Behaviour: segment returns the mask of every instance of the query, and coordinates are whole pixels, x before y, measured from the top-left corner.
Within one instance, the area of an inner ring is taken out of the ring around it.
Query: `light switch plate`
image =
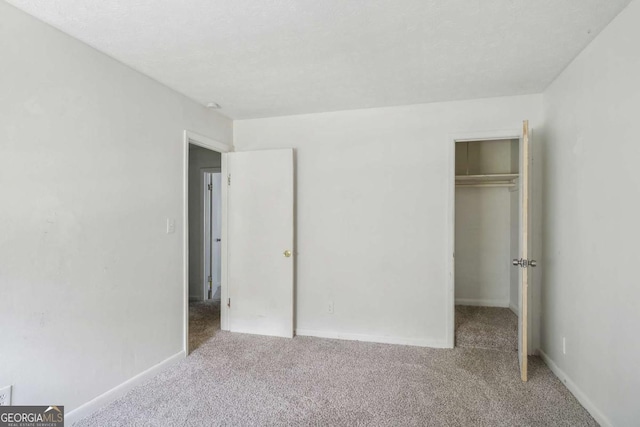
[[[167,218],[166,221],[166,233],[169,234],[175,233],[175,219],[173,218]]]
[[[12,386],[11,385],[0,388],[0,406],[10,406],[11,404],[11,398]]]

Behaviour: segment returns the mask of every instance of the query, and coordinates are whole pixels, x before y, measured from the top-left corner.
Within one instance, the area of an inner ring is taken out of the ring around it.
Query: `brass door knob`
[[[292,254],[290,250],[285,250],[283,254],[286,257],[291,257]]]

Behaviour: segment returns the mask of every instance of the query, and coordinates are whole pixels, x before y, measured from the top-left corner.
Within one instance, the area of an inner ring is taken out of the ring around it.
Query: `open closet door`
[[[293,219],[293,149],[237,152],[226,154],[228,192],[227,197],[228,238],[227,247],[227,267],[228,287],[227,300],[228,326],[229,331],[276,336],[293,337]]]
[[[523,121],[523,133],[520,143],[520,200],[519,247],[520,259],[514,259],[513,263],[520,268],[519,285],[519,305],[518,328],[518,354],[522,381],[527,381],[528,343],[528,287],[530,276],[530,266],[535,266],[535,261],[529,259],[529,240],[530,232],[529,228],[530,198],[530,135],[528,121]]]

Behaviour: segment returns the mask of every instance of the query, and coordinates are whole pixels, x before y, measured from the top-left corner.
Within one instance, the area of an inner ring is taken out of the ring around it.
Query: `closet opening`
[[[455,231],[454,248],[455,258],[454,281],[455,311],[455,346],[491,349],[516,353],[518,349],[518,270],[513,268],[511,260],[518,257],[519,246],[519,139],[495,139],[455,141]]]

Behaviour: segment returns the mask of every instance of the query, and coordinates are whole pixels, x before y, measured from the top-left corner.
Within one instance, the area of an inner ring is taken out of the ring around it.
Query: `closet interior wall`
[[[510,261],[518,251],[518,209],[519,201],[517,187],[518,172],[519,140],[491,140],[456,142],[455,275],[455,297],[457,305],[469,305],[503,307],[508,307],[517,312],[517,277],[514,273]]]

